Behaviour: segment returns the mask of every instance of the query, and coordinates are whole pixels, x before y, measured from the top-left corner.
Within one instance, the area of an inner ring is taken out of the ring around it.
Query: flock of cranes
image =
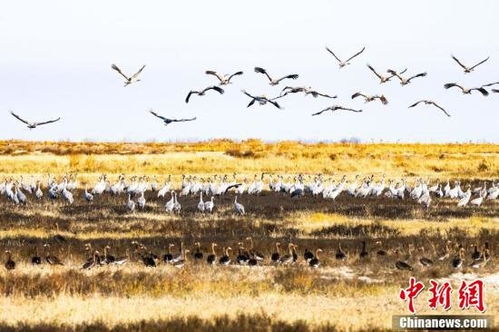
[[[305,264],[313,268],[318,268],[321,264],[320,252],[330,253],[330,258],[342,262],[350,258],[356,258],[362,262],[371,258],[386,259],[392,261],[392,267],[401,270],[413,271],[415,268],[414,264],[418,264],[422,269],[439,264],[444,265],[448,264],[456,270],[466,266],[473,268],[482,268],[491,260],[490,244],[486,242],[479,248],[475,243],[468,259],[464,246],[460,244],[453,249],[449,248],[450,241],[446,242],[443,252],[438,252],[431,242],[432,254],[428,256],[429,251],[423,246],[418,248],[414,254],[413,245],[409,244],[404,257],[400,257],[401,249],[387,250],[383,249],[380,241],[373,242],[375,249],[370,252],[366,241],[361,241],[359,249],[352,252],[345,251],[338,240],[337,250],[325,250],[318,248],[313,251],[305,248],[302,254],[298,254],[298,245],[290,242],[287,246],[287,250],[281,250],[281,242],[276,242],[274,248],[266,248],[265,254],[255,248],[252,237],[248,237],[233,246],[238,249],[235,253],[230,245],[222,247],[221,254],[217,251],[218,244],[212,241],[209,252],[202,251],[200,242],[195,242],[192,249],[186,249],[183,240],[180,244],[178,252],[174,253],[172,249],[177,245],[169,243],[164,254],[158,254],[150,250],[143,244],[133,240],[124,257],[118,257],[110,254],[111,246],[105,245],[102,256],[99,250],[94,250],[90,243],[85,244],[86,259],[81,266],[82,269],[90,269],[105,265],[123,265],[132,260],[138,261],[147,267],[155,267],[161,264],[166,264],[181,268],[190,260],[197,264],[220,265],[225,266],[229,265],[258,266],[268,265],[279,266],[292,266]],[[53,265],[64,265],[63,260],[51,253],[49,244],[44,244],[44,256],[39,256],[37,247],[30,261],[32,265],[48,264]],[[7,256],[4,266],[7,270],[13,270],[17,267],[10,250],[4,251]]]
[[[169,195],[170,199],[163,205],[168,213],[180,213],[182,207],[178,197],[199,196],[198,211],[204,213],[212,213],[215,208],[215,197],[234,192],[233,211],[241,216],[246,213],[245,206],[237,199],[243,195],[258,195],[267,190],[297,198],[307,195],[334,200],[341,195],[347,195],[354,198],[383,197],[402,200],[409,198],[429,209],[434,199],[446,199],[455,200],[458,207],[473,206],[480,207],[484,202],[497,200],[499,196],[499,181],[483,181],[482,185],[473,188],[470,183],[462,187],[460,181],[432,182],[419,178],[411,186],[406,179],[395,180],[382,177],[376,180],[373,175],[360,179],[359,175],[349,180],[344,176],[339,179],[330,178],[320,174],[314,176],[301,174],[294,176],[287,176],[263,173],[255,175],[252,181],[245,177],[223,175],[216,175],[204,178],[195,176],[182,176],[181,185],[175,188],[170,175],[161,185],[155,177],[141,176],[132,176],[128,178],[121,174],[113,184],[109,181],[106,175],[102,175],[90,191],[85,185],[82,198],[91,204],[98,196],[108,193],[114,196],[127,195],[126,208],[131,212],[138,208],[144,210],[147,204],[145,192],[150,191],[155,192],[159,200]],[[62,199],[68,204],[73,204],[74,200],[73,192],[80,186],[74,174],[63,176],[61,182],[49,175],[46,184],[46,190],[42,190],[42,180],[32,177],[27,182],[24,178],[16,179],[6,179],[0,183],[0,195],[17,205],[24,205],[28,203],[30,195],[39,200],[46,196],[52,200]]]
[[[282,109],[282,105],[275,100],[297,93],[311,94],[314,98],[321,97],[331,99],[337,98],[337,96],[319,92],[309,87],[299,87],[287,86],[282,89],[280,95],[273,97],[269,97],[265,95],[256,95],[243,90],[241,92],[251,99],[247,107],[250,107],[256,103],[263,105],[269,104],[278,109]],[[222,86],[226,86],[232,83],[233,78],[244,74],[243,71],[238,71],[232,74],[221,74],[212,70],[206,70],[205,74],[215,77],[219,84],[196,90],[189,90],[184,102],[189,103],[193,95],[204,96],[212,91],[221,95],[225,92]],[[385,75],[375,70],[373,66],[367,64],[368,69],[379,79],[381,84],[387,83],[394,78],[398,79],[402,87],[408,85],[415,79],[426,77],[428,72],[417,73],[410,76],[404,76],[408,69],[398,71],[391,69],[387,69]],[[487,88],[492,86],[499,85],[499,82],[494,82],[471,88],[466,87],[454,82],[444,84],[445,89],[457,88],[461,90],[463,94],[470,94],[475,91],[480,92],[484,97],[489,95]],[[253,68],[255,73],[264,75],[268,79],[270,86],[276,86],[286,80],[295,80],[299,78],[299,73],[288,74],[278,78],[271,76],[267,70],[257,66]],[[130,76],[126,75],[117,65],[112,64],[111,68],[125,79],[124,84],[125,87],[141,81],[140,76],[145,67],[145,64],[135,73]],[[352,94],[351,99],[362,97],[366,103],[378,100],[384,105],[388,105],[388,98],[382,94],[380,95],[372,95],[361,92],[356,92]],[[364,53],[365,47],[347,59],[342,61],[330,48],[326,47],[327,52],[337,61],[340,69],[351,65],[352,60]],[[333,112],[341,110],[361,113],[363,109],[356,109],[341,105],[332,105],[322,110],[314,113],[311,116],[316,116],[328,112]],[[25,124],[28,128],[33,129],[39,126],[57,122],[60,118],[53,120],[37,122],[33,122],[25,120],[20,116],[11,111],[12,116]],[[425,99],[422,99],[410,105],[409,108],[415,107],[421,104],[432,106],[441,111],[448,117],[452,116],[444,108],[434,101]],[[177,122],[188,122],[196,120],[197,117],[177,119],[159,115],[151,109],[150,113],[163,121],[165,125]],[[452,59],[462,68],[465,74],[471,73],[479,66],[489,60],[489,57],[471,66],[464,65],[459,59],[452,55]],[[491,91],[495,93],[499,93],[499,89],[492,88]]]

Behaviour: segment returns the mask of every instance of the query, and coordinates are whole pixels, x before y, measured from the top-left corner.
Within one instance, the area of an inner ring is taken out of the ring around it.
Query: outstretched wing
[[[193,121],[197,119],[195,116],[194,118],[180,119],[172,119],[172,122],[186,122]]]
[[[42,122],[39,122],[35,123],[36,126],[48,124],[56,122],[60,120],[60,116],[59,118],[55,119]]]
[[[431,102],[432,106],[433,105],[439,109],[445,114],[449,117],[451,117],[451,116],[444,108],[440,106],[436,103],[432,101]]]
[[[492,89],[491,91],[495,93],[499,93],[499,89]]]
[[[336,95],[332,96],[324,93],[321,93],[317,91],[311,91],[308,93],[312,94],[313,97],[316,98],[319,96],[326,97],[324,98],[329,98],[333,99],[338,97]]]
[[[221,82],[223,81],[223,77],[216,72],[214,71],[208,70],[204,72],[206,73],[205,74],[209,75],[213,75],[214,76]]]
[[[254,69],[256,73],[260,73],[266,75],[270,82],[271,80],[272,82],[272,79],[266,71],[266,70],[260,67],[255,67]]]
[[[114,63],[113,65],[112,63],[111,68],[116,71],[121,75],[127,80],[129,80],[129,78],[121,71],[119,67],[117,67]]]
[[[329,108],[326,108],[318,112],[312,114],[312,116],[316,116],[321,114],[327,111],[333,110],[333,108],[331,107],[327,107]]]
[[[460,60],[455,57],[456,56],[451,55],[452,59],[460,65],[458,66],[460,66],[464,69],[466,70],[467,68],[465,65],[460,62]]]
[[[373,97],[378,99],[383,103],[381,104],[387,105],[388,103],[388,102],[387,98],[383,95],[379,96],[375,96]]]
[[[412,108],[425,101],[426,100],[420,100],[416,102],[408,107],[408,108]]]
[[[469,90],[471,91],[475,90],[480,92],[483,96],[488,96],[489,94],[487,90],[481,87],[479,88],[473,88]]]
[[[205,88],[203,91],[203,93],[210,90],[214,90],[220,93],[221,94],[225,93],[223,92],[225,91],[221,88],[217,86],[212,86]]]
[[[227,81],[229,81],[235,76],[242,75],[243,73],[243,71],[239,71],[233,74],[228,77]]]
[[[354,58],[358,56],[364,52],[365,48],[364,46],[360,51],[355,54],[345,61],[347,62],[351,61]]]
[[[159,115],[152,110],[150,110],[150,113],[156,117],[162,119],[164,121],[168,120],[168,119],[160,115]]]
[[[367,67],[380,79],[382,79],[382,76],[376,72],[376,71],[371,65],[367,64]]]
[[[190,98],[192,94],[200,94],[198,93],[200,92],[196,91],[191,90],[191,92],[190,90],[186,97],[185,102],[188,103]]]
[[[336,56],[334,52],[327,47],[325,47],[328,52],[333,55],[333,56],[337,61],[341,63],[342,61]]]
[[[255,99],[255,97],[251,95],[247,92],[245,90],[241,90],[241,92],[242,92],[249,97]]]
[[[276,101],[269,99],[266,100],[277,108],[280,109],[281,109],[281,107]]]
[[[131,79],[134,79],[138,77],[145,67],[147,65],[143,65],[136,73],[132,75]]]
[[[482,87],[486,87],[495,85],[499,84],[499,82],[492,82],[494,83],[490,83],[483,85],[482,86]]]
[[[413,76],[407,79],[407,80],[409,83],[412,79],[420,77],[423,77],[427,76],[427,73],[425,72],[421,73],[420,73]]]
[[[444,88],[447,89],[454,87],[457,87],[461,89],[462,91],[463,89],[464,88],[456,83],[446,83],[445,85],[444,83]]]
[[[394,76],[398,78],[400,80],[402,80],[401,75],[400,77],[401,72],[400,74],[398,73],[394,70],[390,69],[388,69],[387,72],[392,75],[393,78]]]
[[[360,92],[358,92],[354,93],[351,97],[351,99],[355,99],[357,97],[361,96],[365,98],[366,98],[368,97]]]
[[[359,113],[363,111],[362,110],[358,110],[345,107],[341,106],[337,106],[336,109],[338,109],[348,111]]]
[[[10,111],[11,115],[18,119],[20,121],[24,123],[29,125],[29,122],[23,119],[12,111]]]
[[[276,81],[278,83],[283,80],[286,79],[296,79],[300,76],[297,74],[289,74],[291,75],[287,75],[281,78]]]
[[[489,58],[488,56],[487,58],[474,65],[469,69],[472,70],[473,70],[473,69],[487,61]]]

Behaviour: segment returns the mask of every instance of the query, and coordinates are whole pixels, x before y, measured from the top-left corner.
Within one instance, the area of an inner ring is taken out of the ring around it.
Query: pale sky
[[[0,74],[0,139],[56,140],[167,141],[218,138],[259,138],[267,140],[296,139],[311,141],[357,137],[364,141],[442,142],[475,141],[499,142],[499,93],[484,97],[479,94],[463,95],[457,90],[443,90],[443,83],[456,82],[472,87],[499,80],[499,19],[499,1],[430,0],[418,1],[217,1],[36,1],[4,1],[0,15]],[[286,84],[311,87],[340,97],[333,100],[294,95],[280,100],[284,110],[278,110],[269,105],[246,108],[249,99],[240,92],[242,88],[253,94],[277,95]],[[207,69],[228,73],[243,69],[245,75],[236,77],[223,96],[214,93],[184,102],[187,91],[217,83],[213,78],[204,74]],[[429,75],[402,88],[397,81],[381,85],[367,68],[367,62],[379,70],[408,68],[410,74],[427,71]],[[253,66],[265,67],[274,77],[298,72],[300,78],[275,87],[269,86],[264,76],[254,73]],[[8,114],[10,109],[31,120],[43,120],[61,116],[60,123],[29,130]],[[146,64],[141,82],[124,88],[121,77],[109,68],[114,62],[129,74]],[[346,68],[339,70],[336,61],[323,49],[327,45],[344,59],[365,46],[367,50]],[[385,94],[390,103],[386,106],[349,99],[356,90],[371,94]],[[314,117],[310,115],[334,103],[363,109],[364,113],[337,113]],[[197,117],[198,121],[165,126],[146,111],[151,108],[168,117]],[[438,101],[453,115],[450,119],[431,107],[406,108],[423,97]],[[452,53],[469,66],[488,56],[490,60],[466,76],[451,58]]]

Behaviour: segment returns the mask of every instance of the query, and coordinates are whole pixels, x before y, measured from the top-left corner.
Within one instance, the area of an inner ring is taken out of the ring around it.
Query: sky
[[[2,49],[0,56],[0,139],[96,141],[180,141],[219,138],[277,140],[334,141],[355,136],[363,141],[408,142],[499,142],[499,93],[484,97],[479,94],[464,95],[458,90],[444,90],[443,83],[456,82],[472,87],[499,80],[498,1],[430,0],[410,1],[262,1],[160,1],[98,0],[76,1],[65,0],[25,1],[4,2],[0,14],[0,37]],[[276,96],[285,85],[309,86],[326,93],[339,95],[336,100],[293,95],[280,100],[284,110],[278,110],[269,105],[246,108],[249,99],[241,93],[242,88],[255,95]],[[204,74],[205,69],[228,73],[243,70],[244,74],[225,87],[225,94],[209,93],[203,97],[194,96],[188,104],[183,101],[189,89],[199,89],[217,83],[214,78]],[[408,75],[426,71],[429,75],[403,87],[395,81],[382,85],[366,66],[368,62],[380,71],[408,68]],[[255,66],[266,68],[273,77],[297,72],[300,78],[271,87],[263,76],[252,71]],[[126,73],[132,73],[145,64],[141,82],[125,87],[120,76],[109,67],[114,62]],[[62,117],[61,122],[30,130],[11,116],[9,109],[32,121]],[[357,90],[369,94],[384,94],[390,102],[385,106],[349,98]],[[166,126],[147,112],[150,108],[165,116],[180,118],[197,116],[197,121]],[[363,109],[363,113],[328,113],[312,118],[312,113],[334,104]],[[365,46],[365,52],[341,70],[324,46],[334,50],[339,57],[346,58]],[[428,106],[409,109],[410,104],[422,98],[435,100],[451,113],[451,118]],[[470,74],[465,74],[451,58],[452,53],[469,66],[490,55],[490,60]]]

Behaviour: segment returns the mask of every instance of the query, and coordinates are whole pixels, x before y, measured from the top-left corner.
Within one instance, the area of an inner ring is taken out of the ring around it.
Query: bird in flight
[[[395,75],[391,74],[390,76],[385,76],[381,74],[378,73],[371,65],[367,64],[367,66],[380,80],[380,84],[386,83],[387,82],[391,80]],[[405,69],[399,73],[400,75],[405,73],[408,70],[406,69]]]
[[[257,102],[261,105],[264,105],[268,103],[272,104],[274,106],[279,109],[283,109],[281,107],[275,100],[284,96],[280,96],[275,98],[270,99],[267,97],[263,95],[261,96],[254,96],[250,94],[244,90],[241,91],[244,93],[244,94],[252,99],[248,105],[246,106],[248,107],[252,106],[255,102]]]
[[[136,73],[129,77],[122,72],[119,67],[112,63],[111,68],[116,71],[125,78],[125,87],[133,83],[141,81],[140,80],[138,77],[145,67],[145,65],[142,66]]]
[[[358,113],[362,112],[362,110],[358,110],[336,105],[333,106],[327,107],[327,108],[320,111],[312,114],[312,116],[316,116],[328,111],[334,112],[338,110],[343,110]]]
[[[337,98],[337,96],[335,95],[330,95],[313,90],[311,87],[295,87],[287,86],[281,90],[281,96],[283,97],[291,93],[298,93],[303,92],[306,96],[308,95],[312,95],[315,99],[319,96],[332,99]]]
[[[165,126],[166,126],[174,122],[186,122],[193,121],[197,119],[196,117],[192,118],[184,119],[173,119],[164,117],[158,114],[151,110],[150,109],[150,113],[156,117],[162,120],[163,120]]]
[[[429,100],[420,100],[416,102],[408,107],[408,108],[412,108],[422,103],[426,104],[427,105],[432,105],[437,108],[441,110],[443,113],[449,117],[451,117],[451,116],[443,107],[439,106],[436,102]]]
[[[487,84],[481,86],[483,87],[487,87],[497,85],[499,84],[499,82],[494,82],[493,83],[489,83]]]
[[[260,67],[255,67],[254,70],[256,73],[260,73],[265,75],[268,79],[270,81],[269,84],[273,86],[278,85],[282,80],[287,79],[296,79],[300,76],[297,74],[290,74],[285,76],[278,79],[274,79],[268,74],[266,70]]]
[[[454,87],[461,89],[462,93],[465,94],[471,94],[472,91],[476,91],[480,92],[483,96],[488,96],[488,91],[482,87],[476,88],[465,88],[462,86],[456,83],[446,83],[445,85],[444,83],[444,88],[447,89]]]
[[[56,119],[42,122],[30,122],[21,118],[20,116],[16,114],[12,111],[10,111],[11,115],[15,117],[17,119],[25,124],[26,124],[29,129],[34,129],[38,126],[52,123],[56,122],[60,120],[60,117]]]
[[[356,53],[345,61],[343,61],[337,57],[333,51],[326,46],[326,50],[331,54],[332,54],[334,58],[338,61],[340,69],[348,65],[350,65],[350,61],[364,52],[365,48],[364,46],[360,51]]]
[[[377,99],[379,99],[384,105],[388,104],[388,101],[384,95],[366,95],[360,92],[356,92],[350,97],[353,99],[354,99],[360,96],[363,97],[366,103],[371,102]]]
[[[220,81],[219,85],[225,85],[233,83],[229,81],[235,76],[242,75],[243,73],[243,71],[239,71],[231,75],[226,74],[224,75],[220,74],[215,71],[209,70],[208,69],[205,73],[205,74],[214,76]]]
[[[199,96],[204,96],[207,91],[212,90],[216,91],[220,94],[223,94],[224,92],[225,91],[221,88],[217,86],[210,86],[200,91],[190,90],[185,100],[186,103],[188,103],[190,98],[192,94],[196,94]]]
[[[475,68],[484,63],[490,58],[488,57],[474,65],[470,67],[469,67],[465,65],[458,59],[453,55],[451,55],[452,59],[455,61],[463,68],[464,72],[464,73],[468,73],[472,72]]]
[[[419,77],[423,77],[427,76],[427,73],[425,72],[420,73],[415,75],[408,78],[405,78],[400,75],[403,73],[398,73],[395,71],[390,69],[386,71],[394,76],[395,76],[400,80],[400,84],[403,86],[404,86],[410,83],[412,79],[418,78]]]

